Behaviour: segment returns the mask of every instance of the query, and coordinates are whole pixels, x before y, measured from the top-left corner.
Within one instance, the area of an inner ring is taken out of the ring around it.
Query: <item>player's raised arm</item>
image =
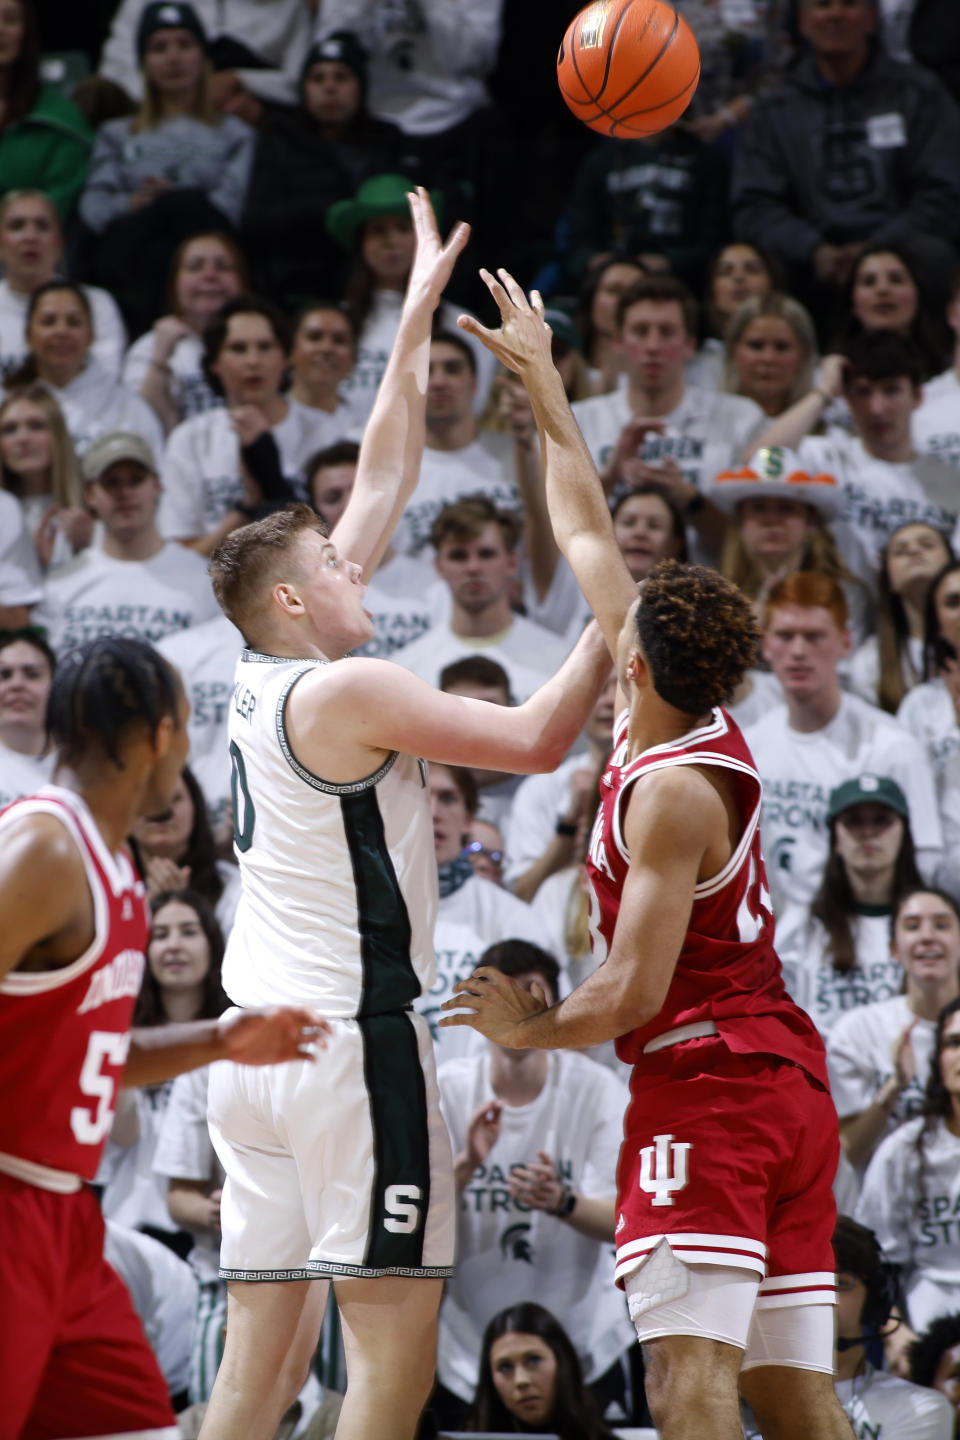
[[[504,269],[499,271],[500,281],[486,271],[480,272],[498,305],[502,323],[498,330],[489,330],[471,317],[460,316],[459,325],[482,341],[508,368],[520,375],[529,394],[538,429],[543,456],[547,502],[557,544],[569,562],[614,657],[623,620],[638,591],[615,540],[607,501],[594,465],[573,414],[551,355],[551,332],[543,317],[543,302],[536,291],[529,301],[517,283]]]
[[[287,709],[287,732],[294,751],[304,764],[324,765],[324,779],[341,782],[374,770],[386,752],[395,750],[444,764],[470,765],[516,773],[530,773],[555,769],[577,738],[610,672],[609,653],[596,625],[590,624],[558,671],[522,705],[510,708],[443,692],[389,661],[356,658],[306,675],[293,689]]]
[[[581,1048],[603,1043],[649,1023],[663,1006],[685,936],[701,868],[714,869],[711,851],[724,852],[728,822],[724,806],[712,784],[690,767],[669,769],[644,781],[643,803],[629,806],[625,821],[625,838],[631,861],[623,891],[613,941],[604,963],[565,999],[551,1007],[491,969],[482,969],[456,986],[455,993],[441,1008],[465,1012],[440,1019],[441,1026],[468,1025],[500,1044],[513,1048]]]
[[[469,236],[469,225],[458,223],[445,244],[441,242],[428,193],[421,187],[408,197],[417,242],[397,334],[364,434],[353,492],[334,533],[339,552],[361,568],[367,581],[386,549],[393,530],[418,481],[425,436],[425,407],[431,329],[434,312],[457,259]]]

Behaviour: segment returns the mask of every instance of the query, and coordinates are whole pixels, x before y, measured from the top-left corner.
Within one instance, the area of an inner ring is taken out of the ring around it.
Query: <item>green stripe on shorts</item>
[[[409,1016],[404,1012],[363,1017],[357,1020],[363,1037],[365,1078],[369,1099],[373,1138],[375,1174],[365,1266],[375,1270],[422,1266],[425,1222],[430,1200],[430,1164],[425,1085],[416,1030]]]

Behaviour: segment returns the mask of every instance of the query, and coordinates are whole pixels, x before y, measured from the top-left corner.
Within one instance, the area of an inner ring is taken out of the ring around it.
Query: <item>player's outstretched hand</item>
[[[470,315],[458,316],[458,326],[481,341],[503,364],[526,380],[534,372],[555,371],[551,348],[552,332],[544,317],[544,305],[540,293],[534,289],[528,299],[520,286],[504,268],[498,270],[499,280],[483,268],[479,273],[498,306],[501,318],[500,329],[489,329]]]
[[[457,259],[468,241],[471,227],[463,221],[455,225],[445,244],[441,240],[429,193],[424,187],[418,186],[415,192],[409,192],[408,198],[416,241],[415,254],[408,282],[408,294],[418,298],[422,294],[436,305],[451,275]]]
[[[315,1060],[315,1047],[325,1048],[324,1036],[331,1033],[330,1025],[310,1009],[291,1007],[272,1007],[262,1010],[250,1010],[227,1016],[220,1025],[227,1058],[239,1064],[264,1065],[296,1060]]]
[[[521,1032],[522,1022],[530,1016],[540,1013],[548,1008],[548,1001],[542,988],[534,982],[529,991],[518,986],[510,977],[491,967],[480,967],[474,974],[456,985],[452,995],[442,1006],[441,1010],[467,1012],[447,1015],[438,1020],[441,1027],[463,1025],[476,1029],[487,1038],[509,1048],[526,1048]]]

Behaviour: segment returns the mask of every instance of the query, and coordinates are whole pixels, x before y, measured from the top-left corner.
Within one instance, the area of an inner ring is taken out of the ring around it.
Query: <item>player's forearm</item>
[[[417,486],[425,441],[425,404],[433,302],[421,296],[413,300],[408,295],[392,352],[362,439],[355,486],[347,512],[337,529],[338,545],[362,568],[367,579],[381,560],[404,507]]]
[[[177,1226],[192,1233],[210,1231],[214,1228],[211,1222],[211,1202],[207,1192],[208,1183],[174,1179],[168,1181],[167,1206],[171,1217]]]
[[[893,1081],[888,1081],[868,1107],[858,1114],[846,1117],[840,1121],[839,1129],[841,1142],[847,1158],[854,1167],[861,1168],[867,1164],[884,1134],[891,1114],[891,1109],[899,1093]]]
[[[519,1022],[515,1030],[516,1048],[586,1048],[607,1042],[647,1023],[657,1014],[662,1000],[644,1002],[633,970],[633,984],[613,966],[611,973],[604,974],[610,963],[609,959],[562,1001]]]
[[[573,863],[576,837],[558,834],[553,836],[545,850],[528,868],[514,879],[511,886],[514,893],[521,899],[530,904],[540,887],[547,878]]]
[[[753,453],[761,449],[778,446],[795,449],[819,422],[830,399],[825,391],[815,388],[775,419],[757,439],[753,448]]]
[[[615,1196],[603,1197],[588,1197],[576,1191],[576,1203],[572,1212],[566,1219],[566,1223],[572,1228],[591,1239],[606,1243],[612,1243],[614,1239],[616,1216],[616,1203]]]
[[[227,1057],[227,1048],[222,1030],[215,1019],[134,1030],[122,1083],[125,1088],[157,1084],[181,1074],[210,1064]]]
[[[588,448],[571,410],[558,372],[554,369],[524,377],[539,433],[545,476],[546,500],[555,538],[561,551],[567,555],[570,541],[577,533],[609,534],[611,545],[615,543],[607,501]]]
[[[610,672],[610,655],[596,626],[591,623],[559,670],[514,713],[519,716],[528,738],[535,769],[553,769],[564,758],[580,733]]]

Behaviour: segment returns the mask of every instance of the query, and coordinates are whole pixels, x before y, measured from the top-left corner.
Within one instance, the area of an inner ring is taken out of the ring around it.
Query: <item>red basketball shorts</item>
[[[175,1426],[165,1383],[123,1283],[103,1258],[103,1223],[94,1193],[87,1187],[67,1195],[49,1192],[0,1173],[0,1398],[0,1433],[23,1440],[58,1440]]]
[[[761,1277],[758,1304],[795,1304],[832,1297],[834,1282],[832,1239],[836,1215],[832,1186],[839,1153],[837,1118],[831,1096],[799,1067],[770,1055],[733,1053],[719,1036],[689,1040],[646,1056],[634,1071],[619,1163],[616,1271],[618,1283],[637,1270],[664,1237],[677,1258],[687,1263],[742,1268]]]

